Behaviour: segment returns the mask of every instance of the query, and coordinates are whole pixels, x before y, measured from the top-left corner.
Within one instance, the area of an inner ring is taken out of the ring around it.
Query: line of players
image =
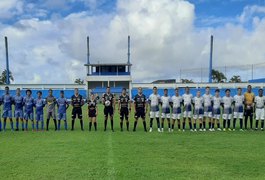
[[[64,96],[64,91],[60,91],[60,96],[57,100],[53,95],[52,89],[49,89],[49,94],[44,100],[42,97],[42,92],[40,91],[37,92],[37,97],[35,100],[32,96],[32,91],[29,89],[26,90],[26,97],[22,97],[20,88],[17,88],[15,97],[12,97],[9,92],[9,87],[5,87],[5,93],[0,99],[0,105],[3,105],[3,109],[2,118],[0,120],[0,131],[6,130],[6,125],[7,119],[9,119],[12,132],[14,129],[13,125],[12,112],[12,105],[16,106],[15,107],[14,114],[16,121],[16,131],[20,130],[19,129],[19,122],[21,122],[21,131],[28,131],[28,122],[31,121],[32,130],[35,130],[34,115],[35,114],[36,125],[36,130],[44,130],[44,107],[46,106],[47,111],[46,130],[49,131],[49,124],[51,117],[54,122],[55,130],[60,130],[61,121],[64,121],[64,127],[67,131],[67,118],[66,111],[69,107],[69,103]],[[82,109],[81,107],[85,104],[82,97],[79,93],[76,87],[75,94],[71,98],[71,105],[73,106],[72,113],[72,130],[74,130],[74,126],[76,115],[80,120],[81,128],[83,131]],[[56,117],[55,109],[57,105],[58,113]],[[2,126],[2,119],[3,117],[3,129]],[[58,117],[58,126],[57,123],[57,119]],[[35,113],[34,112],[35,107]]]
[[[217,130],[221,130],[220,124],[220,120],[222,109],[223,127],[223,131],[227,130],[231,131],[231,120],[233,117],[233,131],[236,126],[236,121],[239,117],[240,123],[240,130],[243,131],[243,114],[245,117],[245,128],[247,130],[248,116],[250,120],[250,127],[252,130],[253,118],[253,112],[256,112],[256,130],[258,129],[259,121],[261,119],[261,130],[264,130],[264,104],[265,100],[262,89],[259,90],[259,95],[255,97],[254,93],[251,92],[250,84],[246,93],[242,96],[242,89],[238,87],[238,93],[233,97],[230,96],[230,90],[226,89],[226,95],[220,98],[220,91],[216,88],[214,97],[210,93],[210,88],[206,87],[205,93],[202,97],[199,89],[195,97],[189,92],[189,87],[185,87],[185,93],[181,96],[177,87],[175,90],[175,95],[170,97],[166,88],[162,97],[157,94],[157,88],[153,87],[153,93],[148,98],[142,93],[142,88],[138,88],[138,93],[131,102],[124,88],[118,100],[118,109],[120,116],[120,127],[123,132],[123,121],[126,120],[126,129],[129,130],[129,114],[132,109],[132,105],[134,105],[135,118],[133,131],[136,131],[137,124],[140,117],[143,121],[144,130],[147,131],[146,119],[146,115],[149,106],[150,112],[150,133],[153,129],[153,120],[156,119],[159,132],[163,132],[165,118],[168,123],[168,131],[173,132],[176,120],[179,132],[181,129],[181,117],[183,116],[182,129],[184,132],[187,118],[191,131],[197,131],[197,122],[199,119],[199,131],[206,131],[206,120],[208,117],[209,130],[214,132],[217,123]],[[5,131],[7,118],[10,118],[11,128],[13,131],[12,110],[12,104],[15,105],[14,115],[16,119],[16,130],[19,130],[19,120],[21,121],[22,129],[28,130],[28,120],[31,120],[32,129],[34,129],[33,107],[35,107],[36,123],[36,130],[39,130],[39,122],[41,122],[41,130],[44,130],[43,111],[44,106],[47,104],[47,113],[46,130],[49,130],[49,122],[51,117],[54,120],[55,130],[60,130],[60,123],[63,119],[66,131],[67,127],[66,111],[69,107],[69,103],[64,96],[64,92],[61,90],[60,98],[56,99],[52,94],[52,90],[49,90],[49,94],[47,98],[43,100],[41,91],[38,92],[38,97],[33,100],[31,90],[26,90],[26,98],[21,96],[19,87],[17,90],[16,96],[12,97],[9,93],[9,88],[5,87],[5,94],[1,97],[0,101],[3,106],[3,113],[4,123],[3,128]],[[102,97],[102,101],[104,105],[104,131],[107,130],[108,117],[110,117],[111,126],[111,130],[114,131],[114,123],[113,116],[115,112],[115,97],[111,92],[108,86],[106,92]],[[76,88],[75,93],[71,98],[72,112],[72,131],[74,127],[76,116],[80,121],[81,130],[84,130],[82,116],[82,107],[85,101]],[[98,110],[97,105],[98,99],[92,93],[87,101],[88,106],[89,130],[91,130],[93,124],[96,131],[97,129],[97,120]],[[55,108],[56,104],[58,108],[58,127],[55,112]],[[161,106],[161,124],[160,121],[160,104]],[[0,131],[2,125],[0,120]]]

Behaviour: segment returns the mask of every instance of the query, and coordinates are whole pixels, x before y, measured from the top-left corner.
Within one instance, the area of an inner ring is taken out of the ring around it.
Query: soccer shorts
[[[72,119],[76,119],[74,118],[78,117],[78,119],[82,119],[82,111],[81,107],[74,107],[72,110]]]
[[[256,108],[256,120],[264,120],[264,108]]]
[[[221,112],[220,108],[216,108],[216,110],[214,107],[213,112],[213,119],[215,119],[219,120],[221,116]]]
[[[5,118],[12,118],[12,110],[3,110],[3,114],[2,117]]]
[[[15,110],[14,115],[15,118],[21,118],[22,120],[23,116],[23,110],[22,109],[20,110]]]
[[[105,105],[104,111],[104,115],[106,118],[109,114],[109,116],[113,116],[114,111],[113,106],[108,106],[106,107]]]
[[[243,117],[243,112],[234,112],[234,118],[235,118],[238,119],[236,118],[242,119]]]
[[[194,117],[192,118],[197,119],[202,119],[203,117],[203,109],[195,109],[194,112]]]
[[[47,119],[54,118],[52,119],[56,119],[56,115],[55,110],[54,111],[48,112],[47,113]]]
[[[123,120],[125,116],[125,119],[128,119],[129,113],[129,112],[128,108],[121,108],[120,111],[120,119],[122,119]]]
[[[253,108],[251,107],[247,108],[249,107],[246,107],[244,112],[244,116],[253,116]]]
[[[169,107],[165,108],[162,108],[161,118],[165,119],[164,118],[170,119],[171,118],[170,109]]]
[[[44,119],[43,114],[39,113],[36,113],[36,121],[43,121]]]
[[[212,107],[210,106],[208,107],[204,107],[204,117],[212,118]]]
[[[145,119],[145,109],[143,108],[137,108],[135,114],[135,119],[136,119],[140,118]]]
[[[183,116],[184,118],[188,118],[186,117],[191,118],[192,114],[192,111],[184,111]]]
[[[58,120],[65,120],[63,121],[67,120],[66,117],[66,113],[58,113]]]
[[[25,112],[24,117],[25,120],[32,120],[33,122],[34,118],[33,112]]]
[[[96,109],[89,109],[88,112],[88,117],[91,118],[95,118],[96,116]]]
[[[150,113],[150,118],[159,118],[159,111],[154,111],[156,112],[152,111]]]
[[[180,119],[181,117],[181,108],[179,107],[177,108],[173,108],[172,117],[173,120]]]

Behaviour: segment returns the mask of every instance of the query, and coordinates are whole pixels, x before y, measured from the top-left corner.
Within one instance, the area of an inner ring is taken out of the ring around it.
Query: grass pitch
[[[82,132],[80,130],[79,122],[76,120],[76,127],[74,132],[61,130],[60,132],[54,132],[53,122],[51,120],[49,132],[12,132],[8,130],[0,133],[0,179],[264,179],[265,165],[265,133],[259,131],[257,132],[201,132],[193,133],[189,132],[159,133],[155,131],[151,133],[144,133],[141,120],[139,121],[137,132],[120,132],[119,127],[119,117],[116,110],[115,121],[115,132],[108,131],[103,133],[103,120],[102,105],[99,109],[100,111],[98,119],[98,132],[88,132],[88,123],[86,107],[85,105],[83,113],[86,131]],[[71,108],[68,111],[68,128],[70,124],[70,116]],[[130,123],[131,131],[133,124],[133,117],[131,114]],[[62,122],[61,129],[64,127]],[[9,122],[7,126],[9,129]]]

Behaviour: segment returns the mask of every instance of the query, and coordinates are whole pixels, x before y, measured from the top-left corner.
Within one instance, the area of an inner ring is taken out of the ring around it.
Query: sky
[[[15,83],[73,83],[76,78],[86,79],[86,70],[84,66],[86,62],[86,36],[90,36],[90,61],[95,63],[100,62],[116,62],[123,63],[127,62],[127,36],[131,35],[131,48],[132,74],[134,82],[150,82],[158,79],[179,78],[181,74],[186,73],[185,78],[197,80],[200,75],[207,80],[207,70],[209,62],[210,36],[214,35],[214,67],[265,63],[265,0],[112,0],[0,0],[0,70],[5,69],[5,58],[4,37],[7,36],[9,41],[9,51],[10,67],[15,79]],[[252,77],[248,68],[231,69],[227,76],[232,76],[234,72],[241,72],[245,79]],[[258,65],[254,77],[264,77],[263,70]],[[203,68],[203,72],[197,71],[187,72],[189,68],[196,69]]]

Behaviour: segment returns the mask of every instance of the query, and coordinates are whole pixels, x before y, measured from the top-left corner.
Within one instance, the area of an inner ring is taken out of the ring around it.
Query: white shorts
[[[200,115],[196,114],[192,117],[196,120],[197,119],[202,119],[203,118],[203,114],[198,114]]]
[[[256,120],[264,120],[264,108],[260,109],[256,108]]]
[[[183,116],[184,118],[189,117],[187,118],[191,118],[192,112],[190,111],[184,111]]]
[[[229,121],[232,117],[232,114],[223,114],[223,118],[224,120],[228,120],[229,118]]]
[[[167,113],[162,113],[161,116],[161,118],[165,119],[164,118],[170,119],[171,118],[171,114],[170,113],[166,114]]]
[[[220,119],[221,115],[219,114],[215,114],[214,116],[213,114],[213,119],[221,120]]]
[[[159,115],[159,111],[153,112],[151,110],[150,114],[150,118],[159,118],[160,116]]]
[[[181,113],[177,114],[172,114],[172,119],[174,120],[178,119],[179,121],[181,118]]]
[[[212,112],[204,112],[204,117],[212,118]]]
[[[243,118],[243,112],[234,112],[234,118],[244,119]]]

